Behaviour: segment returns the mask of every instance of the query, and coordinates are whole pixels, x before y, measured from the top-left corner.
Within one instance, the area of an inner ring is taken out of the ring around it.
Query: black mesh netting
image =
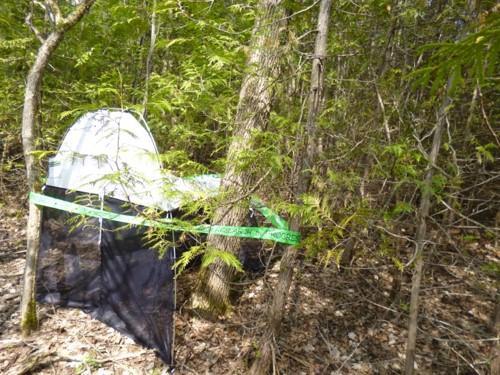
[[[155,349],[163,361],[168,365],[173,365],[173,315],[175,307],[173,263],[175,258],[174,249],[168,249],[165,255],[160,259],[157,251],[148,247],[144,228],[125,226],[121,223],[107,220],[102,220],[102,231],[98,218],[85,218],[84,223],[81,216],[55,209],[45,207],[43,211],[43,219],[37,281],[37,298],[39,302],[81,308],[92,316],[147,347]],[[72,193],[68,194],[66,190],[52,187],[46,187],[44,193],[49,196],[92,206],[99,208],[101,203],[98,197],[81,193]],[[130,208],[126,208],[123,201],[111,198],[105,198],[104,205],[107,210],[131,215],[135,214]]]

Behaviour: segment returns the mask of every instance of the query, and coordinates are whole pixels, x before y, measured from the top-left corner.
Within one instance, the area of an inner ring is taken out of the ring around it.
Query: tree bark
[[[432,195],[432,180],[441,145],[443,130],[444,132],[445,122],[449,106],[451,104],[450,91],[453,84],[451,76],[446,84],[446,93],[437,114],[437,120],[432,143],[427,169],[421,189],[421,198],[417,216],[416,248],[415,251],[415,268],[412,280],[412,284],[410,302],[410,310],[405,365],[405,374],[409,375],[413,374],[415,357],[419,300],[419,295],[424,264],[423,255],[424,250],[427,240],[426,222],[430,211]]]
[[[35,158],[33,154],[37,146],[37,138],[35,126],[36,116],[39,109],[40,88],[44,72],[51,56],[60,43],[66,31],[76,24],[90,8],[96,0],[85,0],[70,14],[66,17],[62,17],[59,7],[53,0],[47,0],[46,4],[54,18],[55,24],[54,28],[39,48],[35,61],[29,72],[26,83],[22,120],[22,133],[23,151],[26,168],[28,189],[35,192],[40,188]],[[35,289],[36,270],[40,237],[41,210],[34,204],[30,202],[27,226],[27,251],[21,300],[21,318],[20,325],[23,335],[29,335],[38,325],[36,310]]]
[[[145,85],[143,103],[143,110],[142,114],[145,119],[147,118],[147,105],[149,97],[149,82],[153,66],[153,56],[155,47],[156,39],[159,33],[159,25],[157,22],[157,18],[156,11],[157,5],[156,0],[153,0],[152,9],[151,19],[150,40],[149,48],[146,60]]]
[[[238,162],[241,154],[251,150],[251,138],[252,130],[261,128],[268,122],[270,113],[273,81],[277,75],[280,51],[280,34],[282,29],[284,11],[280,0],[261,0],[259,4],[259,11],[253,33],[247,65],[247,72],[240,91],[232,142],[229,147],[224,177],[221,184],[221,194],[222,200],[215,212],[211,223],[218,225],[238,226],[243,223],[248,212],[248,204],[245,199],[249,188],[254,180],[254,172],[250,170],[243,171],[238,168]],[[230,283],[234,275],[234,269],[218,259],[207,268],[201,271],[200,284],[193,296],[193,308],[211,315],[224,314],[230,306],[229,296],[230,292]],[[237,255],[240,245],[240,240],[235,237],[225,237],[214,235],[208,235],[207,247],[215,248]]]
[[[500,374],[500,342],[498,341],[493,349],[492,358],[490,368],[490,374]],[[496,300],[495,313],[493,318],[492,327],[493,332],[498,339],[500,336],[500,296],[497,295]]]
[[[296,203],[300,204],[302,195],[308,190],[311,179],[311,171],[317,154],[316,129],[317,118],[321,111],[324,88],[324,66],[327,50],[327,43],[331,4],[331,0],[322,0],[320,4],[316,41],[312,65],[311,80],[311,85],[309,94],[307,124],[300,136],[299,143],[299,149],[296,156],[295,162],[299,176],[294,191]],[[293,275],[293,268],[297,253],[296,247],[288,245],[281,260],[278,280],[268,312],[265,331],[259,346],[259,352],[250,370],[249,374],[258,375],[268,373],[274,352],[274,342],[279,333],[284,314]],[[301,225],[299,217],[293,217],[290,224],[290,230],[299,231]]]

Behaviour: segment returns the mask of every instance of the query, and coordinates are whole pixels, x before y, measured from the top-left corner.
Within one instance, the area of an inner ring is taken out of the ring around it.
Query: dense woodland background
[[[303,239],[292,265],[295,273],[280,335],[276,338],[271,369],[278,373],[400,373],[404,367],[412,278],[417,260],[424,259],[415,362],[418,373],[495,374],[499,327],[499,281],[500,171],[499,93],[500,7],[496,1],[465,1],[344,0],[332,1],[326,55],[320,58],[320,70],[325,74],[320,109],[314,132],[315,159],[306,172],[311,180],[306,193],[296,197],[303,136],[311,90],[311,77],[320,1],[274,1],[281,12],[273,79],[270,85],[270,113],[261,126],[252,129],[248,146],[238,157],[234,172],[253,177],[252,192],[288,219],[299,218]],[[227,172],[226,156],[235,132],[240,89],[247,74],[260,74],[246,63],[253,44],[252,31],[266,1],[97,0],[90,10],[67,34],[49,61],[42,83],[37,121],[37,166],[43,176],[48,156],[55,151],[65,131],[84,112],[105,107],[134,109],[144,114],[161,151],[164,168],[180,176]],[[51,29],[51,15],[40,1],[4,0],[0,4],[0,258],[5,296],[1,301],[2,339],[15,337],[20,276],[11,267],[22,267],[27,192],[21,133],[25,81],[42,39]],[[259,345],[284,249],[267,242],[259,252],[268,267],[263,271],[241,273],[231,287],[237,291],[229,314],[211,323],[181,308],[179,314],[177,352],[180,373],[244,373],[259,356]],[[181,306],[197,283],[196,264],[179,276]],[[442,138],[433,162],[431,151],[435,129],[442,128]],[[41,327],[49,327],[50,319],[64,320],[64,311],[41,317]],[[429,196],[429,215],[422,215],[422,198]],[[428,227],[423,238],[417,238],[422,217]],[[64,13],[75,6],[69,1],[58,1]],[[92,370],[116,363],[94,360]],[[1,372],[17,363],[7,355]],[[128,364],[132,369],[151,369],[143,362]],[[70,370],[58,363],[60,374]],[[90,354],[99,360],[99,349]]]

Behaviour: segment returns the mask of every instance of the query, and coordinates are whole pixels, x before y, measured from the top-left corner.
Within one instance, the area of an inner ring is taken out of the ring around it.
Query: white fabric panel
[[[101,195],[105,195],[144,206],[157,207],[167,211],[177,208],[184,199],[196,199],[216,193],[220,184],[220,178],[213,176],[200,176],[190,179],[183,179],[162,173],[155,143],[149,131],[144,127],[128,112],[105,110],[99,110],[82,116],[70,129],[66,135],[56,156],[49,160],[49,171],[47,185]]]

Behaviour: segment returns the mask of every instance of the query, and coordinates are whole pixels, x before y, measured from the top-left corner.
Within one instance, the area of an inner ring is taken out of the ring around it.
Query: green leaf
[[[234,268],[239,272],[244,272],[241,264],[237,257],[233,254],[226,251],[221,250],[211,247],[210,247],[205,250],[202,259],[201,267],[205,268],[216,261],[216,260],[220,260],[230,267]]]
[[[188,250],[183,252],[179,259],[174,263],[173,268],[176,272],[176,276],[183,272],[192,260],[199,255],[203,253],[205,249],[203,245],[199,245],[201,246],[193,246]]]

